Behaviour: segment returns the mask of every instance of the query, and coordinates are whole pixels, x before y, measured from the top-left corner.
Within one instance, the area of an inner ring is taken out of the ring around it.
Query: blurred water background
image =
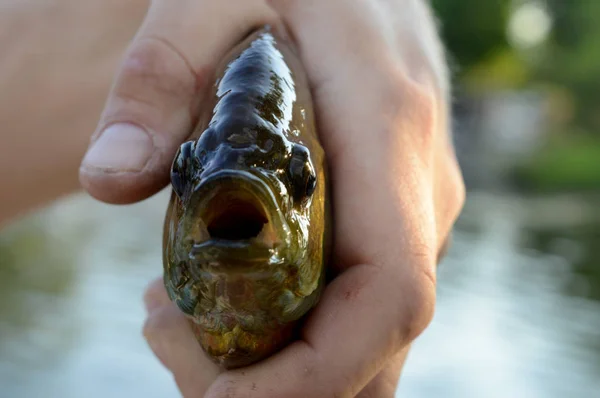
[[[600,0],[434,0],[455,73],[455,141],[469,193],[465,209],[456,226],[452,248],[440,267],[437,312],[432,324],[413,346],[398,392],[399,397],[491,398],[496,397],[600,397],[600,112]],[[161,273],[161,227],[167,200],[166,191],[133,207],[104,206],[83,195],[71,196],[10,226],[0,233],[0,398],[158,397],[179,396],[172,380],[148,349],[140,333],[144,317],[141,295],[146,284]]]

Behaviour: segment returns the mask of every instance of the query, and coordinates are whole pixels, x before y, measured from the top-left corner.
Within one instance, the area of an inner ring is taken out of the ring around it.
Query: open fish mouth
[[[289,229],[273,191],[264,179],[250,172],[238,170],[226,170],[217,172],[204,179],[196,188],[194,194],[198,199],[191,207],[197,213],[191,219],[197,220],[201,231],[193,241],[189,255],[191,261],[197,265],[231,271],[240,267],[248,268],[249,264],[266,265],[276,262],[279,249],[288,243]]]

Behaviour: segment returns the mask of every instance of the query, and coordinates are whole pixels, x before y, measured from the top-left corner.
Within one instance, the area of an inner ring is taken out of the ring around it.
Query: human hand
[[[393,396],[408,345],[426,328],[434,311],[437,256],[464,202],[464,187],[449,137],[447,85],[444,60],[432,21],[422,0],[329,0],[271,0],[272,9],[260,0],[238,2],[234,7],[221,1],[187,1],[177,2],[155,1],[125,60],[81,170],[81,182],[93,196],[110,203],[128,203],[143,199],[167,184],[169,167],[176,149],[191,131],[202,96],[216,62],[253,27],[285,24],[297,46],[311,82],[321,138],[330,165],[333,184],[335,253],[332,265],[340,274],[327,288],[319,304],[309,316],[300,339],[267,360],[247,368],[221,373],[203,353],[181,313],[168,299],[160,281],[151,285],[145,297],[150,314],[144,332],[153,351],[172,372],[184,397],[276,396],[280,397]],[[144,127],[145,133],[114,127],[102,134],[98,132],[118,121]]]

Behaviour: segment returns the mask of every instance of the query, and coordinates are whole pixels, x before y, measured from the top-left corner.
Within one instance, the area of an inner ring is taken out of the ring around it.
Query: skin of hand
[[[0,123],[2,127],[0,146],[0,181],[2,185],[0,196],[0,227],[8,224],[27,212],[46,204],[60,196],[74,192],[81,188],[78,178],[78,169],[88,146],[90,133],[95,127],[124,52],[142,22],[150,0],[27,0],[0,0]]]
[[[244,369],[222,372],[205,356],[180,311],[168,300],[160,279],[152,283],[144,295],[149,314],[143,332],[154,353],[173,374],[184,397],[393,397],[409,345],[428,325],[434,313],[437,258],[463,205],[466,193],[449,134],[449,84],[443,52],[430,11],[423,0],[270,0],[221,1],[197,0],[155,0],[125,57],[80,170],[81,184],[97,199],[112,203],[133,203],[151,195],[168,184],[169,168],[176,149],[192,130],[217,61],[252,29],[269,23],[295,42],[311,83],[321,138],[327,154],[332,176],[335,242],[333,267],[339,272],[308,319],[299,339],[269,359]]]

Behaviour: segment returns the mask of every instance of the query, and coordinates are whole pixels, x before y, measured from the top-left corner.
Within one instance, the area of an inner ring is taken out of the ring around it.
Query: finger
[[[177,1],[157,0],[152,3],[145,20],[125,56],[80,170],[80,181],[90,194],[103,201],[114,203],[128,203],[140,200],[156,192],[168,182],[169,168],[178,145],[190,134],[213,81],[215,68],[226,53],[252,29],[273,21],[274,13],[262,0],[244,0],[223,2],[206,0],[185,0]]]
[[[161,285],[153,283],[145,297],[155,295],[152,304],[163,303],[159,306],[151,308],[143,330],[144,335],[151,349],[163,364],[174,374],[176,383],[185,398],[203,397],[205,392],[217,377],[220,369],[206,356],[195,338],[188,321],[177,307],[169,301],[163,286],[161,291]]]

